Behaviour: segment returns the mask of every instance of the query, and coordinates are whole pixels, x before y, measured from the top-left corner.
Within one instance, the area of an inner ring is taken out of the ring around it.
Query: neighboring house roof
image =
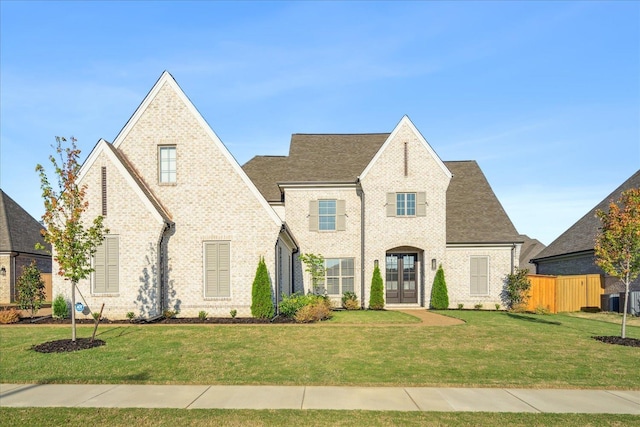
[[[40,231],[45,228],[17,203],[7,195],[4,191],[0,189],[0,252],[14,252],[34,254],[49,256],[50,245],[45,243]],[[39,250],[35,249],[36,242],[42,244],[47,250]]]
[[[355,182],[390,135],[386,132],[377,134],[340,134],[330,135],[292,134],[290,156],[256,156],[242,167],[259,190],[269,202],[281,202],[281,193],[277,183],[286,182]],[[443,162],[453,174],[447,193],[447,243],[500,243],[521,241],[517,232],[479,167],[475,161]]]
[[[569,254],[594,250],[595,240],[601,224],[596,215],[597,210],[608,211],[609,202],[615,201],[620,198],[621,193],[631,188],[640,187],[640,169],[636,173],[605,198],[536,256],[533,262],[549,258]]]
[[[524,243],[523,244],[520,252],[519,265],[519,269],[528,269],[530,273],[536,273],[536,268],[534,264],[529,262],[538,255],[546,246],[542,243],[536,239],[532,239],[525,235],[520,235]]]

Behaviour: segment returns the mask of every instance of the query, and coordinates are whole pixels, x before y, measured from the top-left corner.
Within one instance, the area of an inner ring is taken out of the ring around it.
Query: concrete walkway
[[[0,407],[98,407],[121,408],[252,409],[300,409],[406,411],[474,411],[497,412],[564,413],[607,413],[640,415],[640,391],[533,389],[465,388],[402,387],[344,387],[322,386],[224,386],[192,385],[132,385],[0,384]]]

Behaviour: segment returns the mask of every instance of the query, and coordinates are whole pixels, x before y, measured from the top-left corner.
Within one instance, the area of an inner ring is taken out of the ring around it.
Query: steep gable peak
[[[159,93],[165,85],[168,85],[185,104],[196,113],[199,118],[204,121],[191,102],[170,73],[165,70],[137,108],[134,113],[116,137],[113,143],[114,147],[118,148],[126,138],[129,133],[134,127],[151,102],[157,97]]]
[[[412,122],[407,115],[404,115],[391,133],[361,174],[360,179],[364,179],[374,165],[387,147],[392,143],[402,128],[406,126],[410,129],[411,132],[415,134],[419,141],[433,158],[446,177],[451,180],[452,174],[428,142]]]
[[[216,134],[178,84],[171,74],[165,70],[113,142],[113,147],[118,150],[121,144],[126,140],[128,135],[137,125],[151,104],[166,88],[170,89],[173,93],[183,104],[188,112],[195,120],[210,140],[231,166],[236,173],[267,212],[268,216],[277,224],[281,226],[282,222],[278,216],[240,166],[231,153]],[[136,160],[130,157],[129,161],[134,165]]]

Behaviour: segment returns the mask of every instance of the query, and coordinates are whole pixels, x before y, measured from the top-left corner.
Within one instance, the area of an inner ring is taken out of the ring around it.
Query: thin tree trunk
[[[627,314],[629,302],[629,298],[630,280],[629,273],[627,273],[625,280],[625,301],[624,305],[623,314],[622,327],[621,336],[623,339],[626,338],[626,326]]]
[[[101,309],[99,315],[95,320],[95,324],[93,332],[91,339],[91,343],[92,342],[94,341],[98,326],[102,316],[103,311],[105,304],[103,303],[101,307]]]
[[[72,331],[72,342],[76,342],[76,326],[75,305],[75,298],[76,284],[73,280],[72,282],[72,286],[71,305],[71,309]]]

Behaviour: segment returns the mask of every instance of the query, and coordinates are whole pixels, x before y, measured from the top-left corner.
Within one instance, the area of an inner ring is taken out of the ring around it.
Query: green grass
[[[403,324],[419,323],[420,319],[412,315],[396,311],[358,310],[360,311],[337,311],[333,312],[333,317],[327,322],[330,324],[336,323],[345,324]]]
[[[171,409],[122,409],[100,408],[0,408],[0,417],[6,425],[19,426],[37,426],[68,425],[71,421],[73,425],[97,425],[124,426],[135,425],[139,427],[188,425],[193,426],[273,426],[294,425],[317,426],[335,425],[346,426],[440,426],[447,425],[464,427],[481,425],[502,426],[561,426],[565,427],[618,426],[637,425],[640,420],[640,416],[604,414],[556,414],[441,412],[348,411],[292,410],[203,410]]]
[[[414,324],[380,325],[357,324],[349,325],[215,325],[166,326],[160,325],[101,325],[97,336],[106,342],[107,346],[66,354],[42,354],[29,350],[33,344],[70,337],[70,326],[0,326],[0,383],[240,384],[317,385],[438,386],[525,387],[638,389],[637,368],[640,349],[606,344],[593,340],[593,335],[619,335],[619,325],[559,315],[541,316],[500,312],[466,311],[451,310],[445,314],[465,320],[466,324],[446,327],[421,327]],[[90,337],[92,326],[78,326],[78,337]],[[640,327],[629,327],[629,337],[640,338]]]

